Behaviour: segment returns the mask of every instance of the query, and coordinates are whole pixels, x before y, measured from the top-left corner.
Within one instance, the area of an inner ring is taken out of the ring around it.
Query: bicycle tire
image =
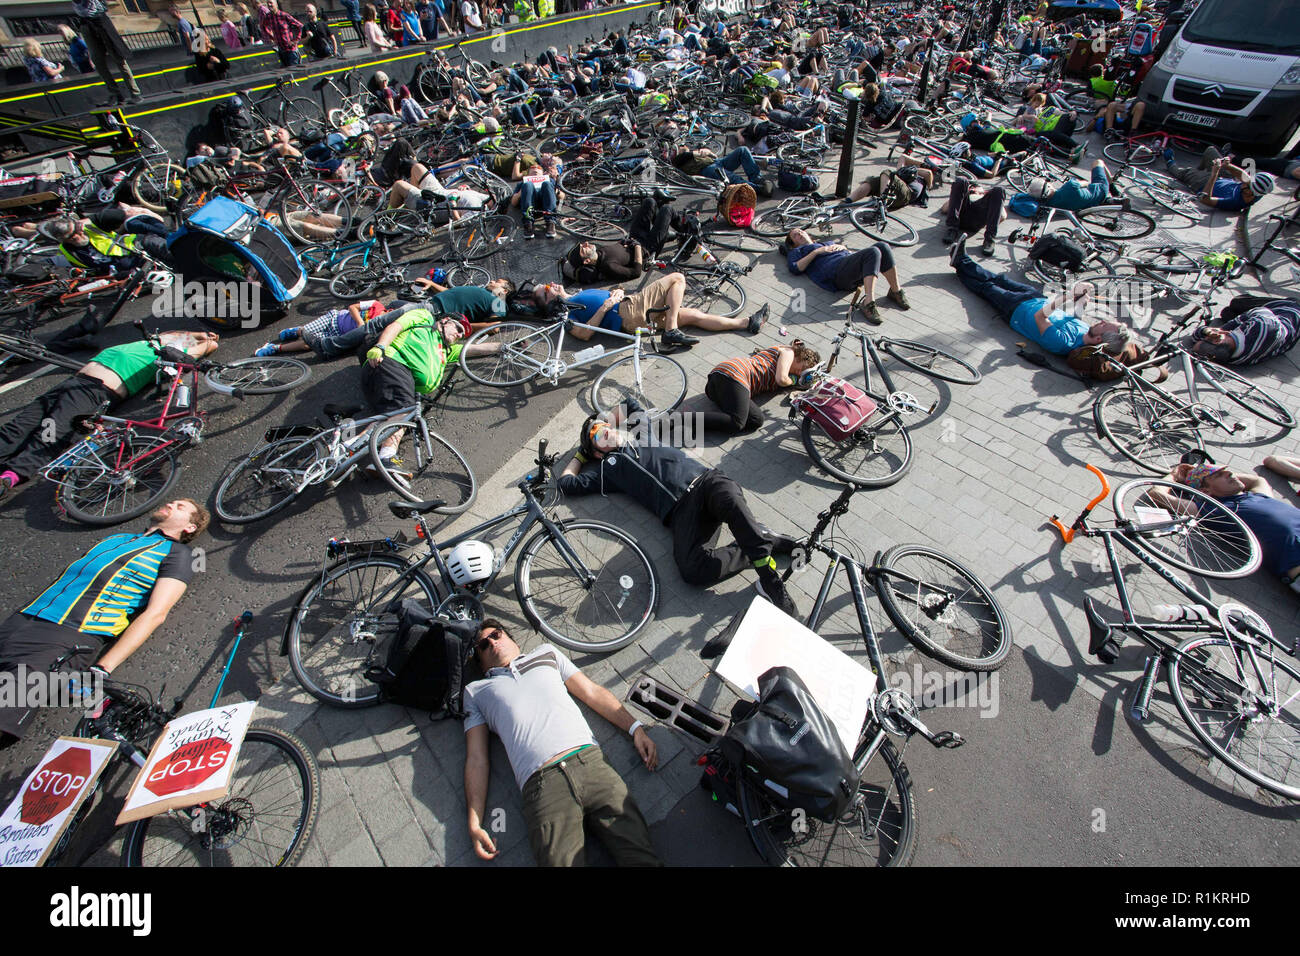
[[[613,222],[627,222],[632,218],[633,211],[629,205],[620,199],[603,195],[577,197],[570,200],[569,204],[575,212],[588,217]]]
[[[1238,640],[1220,636],[1194,635],[1183,642],[1167,662],[1166,675],[1172,697],[1182,717],[1202,744],[1231,770],[1267,790],[1293,801],[1300,800],[1300,747],[1295,728],[1300,727],[1300,670],[1267,647],[1259,647],[1267,656],[1265,671],[1272,686],[1255,688],[1248,684],[1252,699],[1243,712],[1238,674],[1246,670],[1240,662]],[[1276,749],[1286,775],[1275,775],[1247,762],[1247,754],[1260,761]],[[1205,727],[1194,711],[1205,711],[1221,729],[1212,730]],[[1261,725],[1281,726],[1281,733],[1259,733]],[[1193,667],[1187,663],[1199,654],[1205,656]],[[1246,674],[1254,682],[1253,666]],[[1204,706],[1194,706],[1200,698],[1205,698]],[[1271,702],[1262,706],[1256,702],[1262,698]],[[1215,672],[1220,663],[1227,674]],[[1197,695],[1189,701],[1189,692]]]
[[[296,216],[333,216],[339,219],[338,225],[321,225],[317,228],[333,228],[333,235],[324,238],[331,239],[341,239],[349,233],[352,225],[352,212],[350,203],[337,185],[321,180],[309,179],[296,182],[296,186],[285,186],[277,201],[276,208],[284,229],[300,244],[309,244],[322,241],[323,237],[304,228]]]
[[[735,770],[740,813],[756,851],[769,866],[826,866],[830,857],[841,858],[830,849],[842,845],[851,857],[846,866],[902,867],[911,863],[917,846],[918,819],[910,775],[892,742],[886,738],[859,778],[857,796],[851,811],[839,820],[829,824],[806,815],[796,818],[790,810],[783,810],[765,796],[762,788],[741,769]],[[849,831],[848,825],[865,825],[863,837]],[[875,782],[888,780],[882,787]]]
[[[901,544],[890,548],[880,559],[875,586],[883,608],[900,632],[924,653],[944,663],[969,671],[993,671],[1004,665],[1013,647],[1011,630],[1006,616],[992,593],[971,570],[941,551],[923,545]],[[910,569],[906,564],[909,559],[928,560],[932,566],[923,572]]]
[[[447,270],[447,282],[449,287],[483,286],[492,279],[492,275],[488,270],[479,266],[463,264],[454,266]]]
[[[745,289],[735,277],[705,269],[678,269],[685,276],[686,284],[682,306],[726,317],[733,317],[742,311],[746,303]]]
[[[421,570],[410,569],[406,560],[393,554],[371,554],[360,557],[346,557],[323,570],[319,578],[303,591],[290,614],[287,633],[290,668],[305,690],[317,700],[341,709],[356,709],[377,705],[381,700],[381,688],[363,676],[375,645],[398,628],[397,605],[406,598],[416,599],[426,607],[436,608],[442,600],[435,583]],[[334,594],[337,587],[343,588],[342,593]]]
[[[460,451],[446,439],[425,425],[420,429],[414,421],[392,422],[373,428],[370,437],[370,454],[382,478],[403,498],[416,502],[440,499],[447,503],[433,512],[445,516],[459,514],[472,506],[477,494],[477,483],[472,467]],[[396,433],[408,449],[404,457],[381,458],[380,447]],[[417,437],[422,429],[425,435]]]
[[[818,206],[816,202],[806,196],[791,200],[786,200],[778,207],[766,210],[754,217],[749,228],[755,233],[766,237],[784,239],[790,230],[796,228],[804,228],[813,222]]]
[[[734,108],[719,108],[704,113],[702,117],[708,126],[728,131],[740,129],[750,122],[752,118],[750,114],[743,110]]]
[[[132,468],[104,472],[97,466],[79,469],[73,464],[58,487],[55,498],[71,518],[89,526],[110,526],[144,515],[166,496],[179,478],[181,465],[171,440],[158,435],[145,435],[114,430],[109,432],[99,444],[110,449],[115,458],[119,441],[126,446],[121,458],[128,461],[146,455],[145,459]],[[103,466],[111,466],[113,462],[100,459]]]
[[[1088,241],[1080,243],[1075,237],[1079,230],[1071,228],[1054,231],[1051,235],[1066,238],[1084,248],[1086,255],[1084,263],[1076,270],[1070,270],[1047,262],[1040,258],[1028,257],[1029,266],[1028,270],[1044,282],[1060,284],[1094,278],[1102,278],[1113,274],[1115,270],[1101,250],[1088,248],[1094,243],[1105,241],[1090,236]]]
[[[451,223],[449,248],[453,256],[471,261],[487,257],[508,247],[513,241],[517,227],[515,222],[509,215],[489,215]]]
[[[902,478],[910,467],[913,455],[910,436],[896,415],[881,416],[879,408],[872,418],[881,418],[873,425],[871,419],[843,442],[834,441],[813,419],[805,415],[801,428],[801,439],[811,459],[825,473],[863,488],[877,488],[892,485]],[[878,472],[882,467],[889,469],[880,475],[865,473],[872,463]],[[902,447],[894,450],[894,443]]]
[[[1128,324],[1150,321],[1162,300],[1171,299],[1175,307],[1188,303],[1189,299],[1186,294],[1176,286],[1140,273],[1107,275],[1093,280],[1096,290],[1092,302],[1107,305],[1116,320]]]
[[[313,833],[319,808],[320,776],[317,762],[304,743],[294,735],[272,727],[253,726],[245,734],[227,795],[202,807],[206,816],[224,824],[234,821],[235,831],[221,834],[215,843],[212,832],[193,833],[194,808],[174,810],[133,822],[125,833],[122,863],[126,867],[186,865],[187,854],[193,854],[193,866],[244,866],[233,857],[235,848],[249,849],[250,839],[274,833],[284,838],[266,846],[266,853],[254,854],[251,865],[291,866],[299,861]],[[287,789],[269,805],[262,792],[276,783]],[[282,801],[289,812],[283,815],[276,812]]]
[[[330,293],[338,298],[352,301],[370,296],[378,285],[380,276],[368,265],[355,268],[351,267],[342,268],[330,278],[329,287]]]
[[[977,384],[982,378],[980,371],[964,360],[943,349],[915,341],[898,339],[885,339],[881,344],[886,352],[908,367],[927,376],[956,384],[969,385]]]
[[[1208,361],[1196,362],[1197,370],[1208,379],[1213,387],[1230,400],[1259,417],[1289,430],[1297,426],[1296,419],[1286,407],[1260,387],[1227,368]]]
[[[524,384],[535,378],[552,358],[554,347],[549,335],[549,329],[518,322],[503,322],[477,332],[467,340],[459,358],[460,366],[471,380],[482,385],[503,388]],[[491,344],[498,346],[495,354],[470,356],[475,347]]]
[[[1157,153],[1150,147],[1141,143],[1131,146],[1125,141],[1120,141],[1110,143],[1103,147],[1103,155],[1114,162],[1135,166],[1148,166],[1156,159]]]
[[[288,391],[308,380],[311,375],[310,367],[302,361],[286,357],[273,356],[269,357],[255,357],[233,360],[211,369],[205,373],[205,381],[212,390],[225,394],[233,394],[236,390],[243,394],[274,394]]]
[[[169,204],[180,198],[185,177],[185,170],[169,160],[159,163],[147,163],[134,173],[130,180],[130,192],[135,201],[152,212],[164,215],[169,214]]]
[[[1120,210],[1094,207],[1077,213],[1077,217],[1087,232],[1094,236],[1115,241],[1130,241],[1142,238],[1154,232],[1156,227],[1155,220],[1149,215],[1138,210]]]
[[[637,356],[629,355],[613,363],[601,373],[591,387],[591,402],[597,413],[603,415],[630,399],[636,400],[642,407],[648,419],[652,421],[677,408],[685,397],[687,382],[686,371],[676,359],[650,352],[642,352],[639,357],[641,368],[641,379],[639,387],[635,380],[634,360]]]
[[[780,244],[772,238],[748,231],[725,226],[716,226],[705,224],[701,234],[704,244],[711,248],[720,248],[752,255],[761,255],[774,251]]]
[[[1118,523],[1126,525],[1126,535],[1140,541],[1145,548],[1167,563],[1196,575],[1220,579],[1247,577],[1260,567],[1262,552],[1257,539],[1236,513],[1208,495],[1184,485],[1161,479],[1134,479],[1121,485],[1112,493],[1111,504]],[[1172,525],[1164,500],[1172,497],[1196,509],[1196,516]]]
[[[1195,424],[1186,413],[1158,394],[1146,391],[1129,381],[1110,388],[1097,397],[1093,405],[1094,419],[1099,432],[1117,451],[1144,469],[1158,475],[1169,473],[1187,451],[1204,451],[1203,441]],[[1126,428],[1133,432],[1133,438],[1127,438],[1121,428]],[[1165,424],[1163,418],[1173,419],[1173,428]]]
[[[534,534],[524,546],[515,568],[514,584],[522,610],[531,624],[549,640],[578,653],[610,653],[630,644],[655,615],[661,593],[654,565],[634,537],[616,526],[589,520],[559,522],[569,549],[596,578],[589,586],[580,582],[552,533],[546,528]],[[606,625],[601,619],[610,614],[614,623]],[[552,583],[557,579],[562,582],[553,590]]]
[[[295,484],[301,479],[297,474],[321,458],[325,450],[314,437],[289,437],[270,442],[256,449],[237,462],[219,485],[215,496],[214,507],[218,517],[230,524],[248,524],[267,517],[286,506],[300,494]],[[253,497],[246,505],[240,497],[239,481],[251,483],[247,493]]]
[[[280,114],[282,122],[278,125],[289,127],[295,134],[302,132],[303,128],[309,126],[323,126],[324,115],[320,104],[308,97],[292,97],[285,101]]]
[[[476,190],[488,194],[498,203],[508,201],[514,193],[513,185],[491,171],[481,166],[470,164],[461,167],[460,171],[461,177]]]
[[[850,214],[850,218],[856,228],[869,237],[896,247],[906,247],[914,245],[918,239],[916,231],[910,224],[873,204],[853,208]]]
[[[614,222],[584,214],[572,215],[562,214],[555,217],[558,227],[578,239],[596,242],[617,242],[628,237],[629,233],[626,229]]]

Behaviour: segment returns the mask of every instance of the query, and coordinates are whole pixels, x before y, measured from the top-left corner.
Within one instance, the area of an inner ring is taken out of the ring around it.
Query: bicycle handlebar
[[[1064,543],[1070,543],[1078,531],[1086,529],[1086,520],[1091,511],[1110,493],[1110,487],[1107,479],[1100,469],[1088,463],[1085,467],[1097,477],[1101,484],[1101,491],[1092,499],[1088,503],[1068,529],[1064,526],[1057,515],[1052,515],[1051,523],[1062,536]]]

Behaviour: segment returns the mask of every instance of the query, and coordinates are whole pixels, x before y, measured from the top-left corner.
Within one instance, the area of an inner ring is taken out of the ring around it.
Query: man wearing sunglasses
[[[590,825],[619,866],[659,866],[645,820],[620,776],[607,764],[575,699],[630,735],[644,766],[650,771],[657,769],[657,748],[643,727],[608,690],[592,682],[550,643],[524,655],[499,620],[485,619],[478,633],[474,651],[485,678],[467,685],[464,693],[466,746],[465,783],[469,833],[476,853],[483,860],[493,860],[499,852],[484,824],[489,778],[489,732],[495,732],[503,743],[522,796],[531,847],[540,866],[579,866],[584,864],[584,821]]]

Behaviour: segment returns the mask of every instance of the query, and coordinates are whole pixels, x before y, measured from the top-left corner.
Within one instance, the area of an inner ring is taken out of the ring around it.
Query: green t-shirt
[[[92,360],[116,373],[122,380],[128,395],[134,395],[154,382],[156,354],[147,342],[140,341],[108,348],[95,355]]]
[[[411,370],[417,392],[423,394],[433,391],[438,387],[448,366],[458,360],[461,349],[459,344],[447,347],[436,327],[433,314],[428,309],[417,309],[403,315],[397,322],[401,329],[388,347],[390,357],[400,362]]]
[[[430,301],[440,311],[456,315],[464,315],[473,323],[491,322],[505,318],[505,302],[482,286],[462,286],[448,289],[431,297]]]

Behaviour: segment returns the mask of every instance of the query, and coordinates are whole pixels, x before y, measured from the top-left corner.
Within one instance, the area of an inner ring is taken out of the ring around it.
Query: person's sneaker
[[[254,357],[267,357],[276,355],[279,351],[279,346],[272,343],[267,343],[255,351]]]
[[[772,193],[776,192],[776,184],[769,179],[764,179],[759,181],[758,185],[755,189],[759,195],[766,199],[770,198]]]
[[[965,253],[966,236],[962,233],[952,245],[949,252],[949,265],[955,267],[957,262]]]
[[[127,99],[132,104],[137,104],[141,103],[143,98],[140,93],[129,93]]]
[[[301,327],[292,327],[280,331],[278,334],[278,342],[284,342],[295,341],[299,339],[301,332]]]
[[[523,219],[521,226],[525,240],[530,240],[534,238],[534,223],[532,217],[526,215]]]
[[[15,473],[11,472],[5,472],[0,478],[0,501],[2,501],[10,494],[17,483]]]
[[[898,305],[903,310],[910,310],[911,307],[907,297],[905,291],[900,288],[896,290],[891,290],[887,293],[887,297]]]
[[[1104,130],[1103,135],[1104,140],[1108,142],[1113,142],[1119,140],[1122,135],[1120,131],[1114,128]]]
[[[996,241],[994,237],[986,235],[981,246],[981,253],[986,256],[990,256],[994,254]]]
[[[1085,144],[1080,144],[1071,151],[1070,156],[1071,164],[1077,164],[1083,156],[1086,148]]]
[[[1166,147],[1162,152],[1162,157],[1166,166],[1168,167],[1172,167],[1174,163],[1174,150],[1170,147]]]
[[[870,324],[875,325],[880,325],[883,321],[880,316],[878,307],[874,301],[869,301],[865,300],[858,305],[858,310],[864,320]]]
[[[784,584],[774,567],[769,566],[758,569],[758,580],[756,584],[756,591],[785,613],[793,618],[797,619],[798,615],[796,608],[788,594]]]
[[[557,238],[557,226],[554,217],[549,217],[548,219],[545,233],[547,238]]]
[[[673,346],[690,347],[698,343],[698,339],[694,337],[686,335],[679,329],[674,328],[666,330],[662,333],[661,340],[663,344]]]
[[[949,246],[958,239],[959,230],[957,226],[950,225],[946,227],[942,237],[942,241],[945,246]]]
[[[756,334],[760,331],[768,317],[770,310],[768,305],[764,304],[762,307],[749,317],[747,328],[748,334]]]

